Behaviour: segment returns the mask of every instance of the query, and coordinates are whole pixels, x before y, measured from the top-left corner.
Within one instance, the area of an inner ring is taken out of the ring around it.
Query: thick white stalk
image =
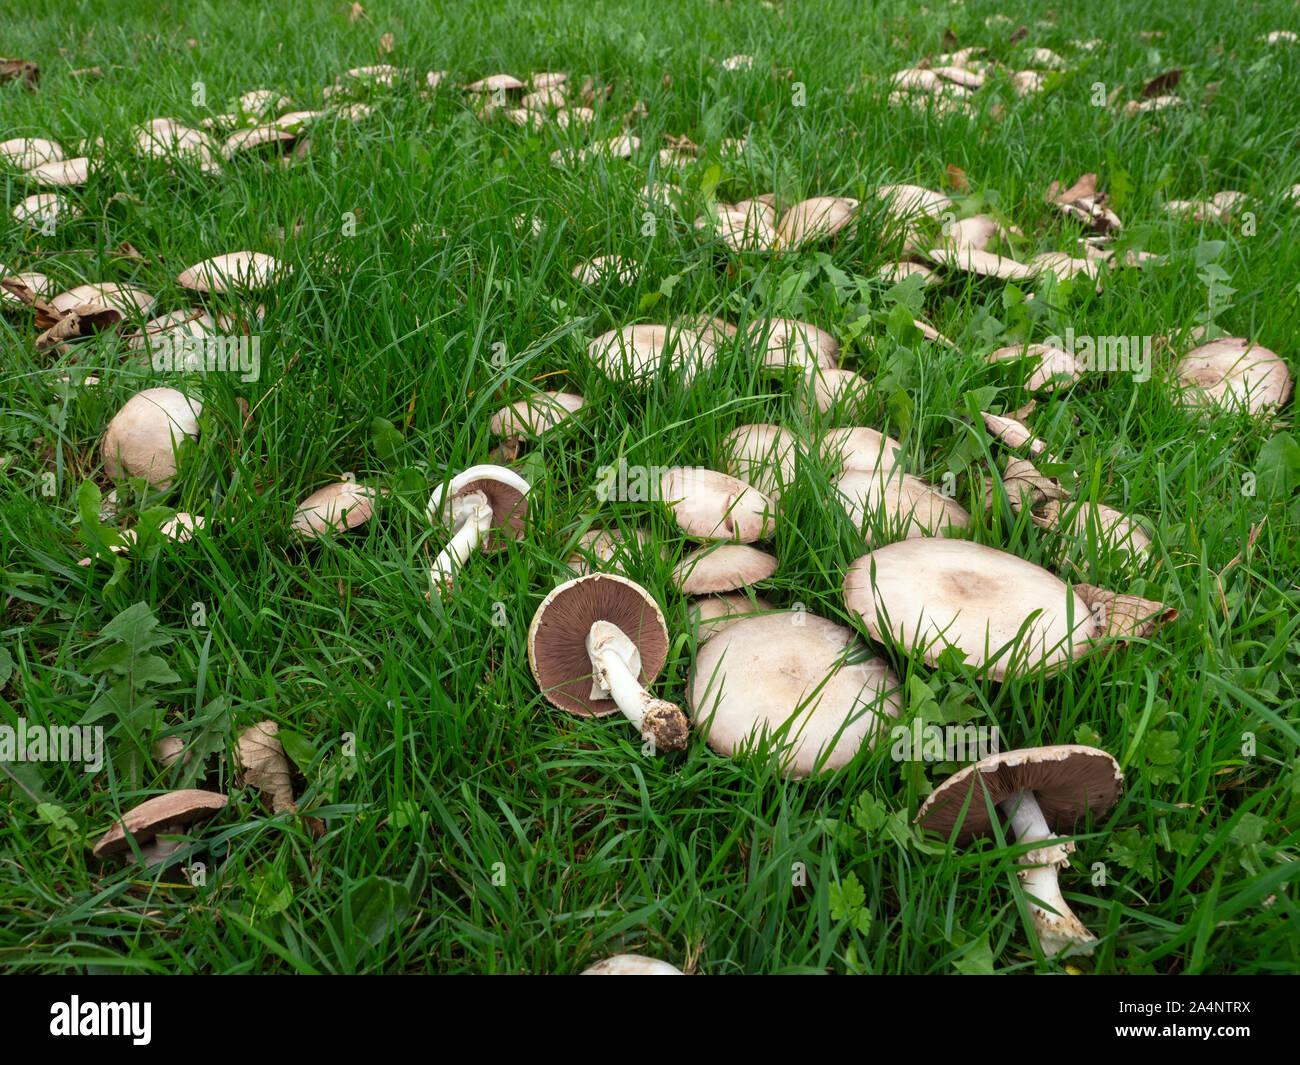
[[[1031,917],[1044,953],[1052,956],[1071,946],[1084,948],[1083,952],[1089,952],[1096,940],[1073,913],[1060,893],[1058,870],[1068,864],[1072,844],[1058,842],[1059,838],[1050,829],[1032,791],[1022,791],[998,803],[999,810],[1010,817],[1010,833],[1019,842],[1032,842],[1044,844],[1021,857],[1018,875],[1029,899]]]
[[[475,551],[491,527],[492,512],[485,495],[475,491],[459,498],[453,503],[453,519],[461,519],[453,538],[435,559],[432,565],[432,576],[435,583],[444,587],[449,584],[457,571]]]
[[[644,739],[650,740],[658,750],[680,750],[685,748],[688,729],[684,714],[675,705],[652,696],[639,682],[640,658],[636,646],[621,629],[607,621],[597,621],[592,626],[586,639],[586,648],[591,662],[593,678],[592,697],[612,699],[624,715],[637,729]]]

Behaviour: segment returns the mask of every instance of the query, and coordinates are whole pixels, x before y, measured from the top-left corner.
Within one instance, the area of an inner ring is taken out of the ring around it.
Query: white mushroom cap
[[[580,975],[685,975],[678,969],[665,961],[634,954],[622,954],[607,958],[592,965],[583,971]]]
[[[84,156],[71,159],[62,159],[40,164],[25,171],[30,179],[42,186],[83,186],[89,181],[90,159]]]
[[[117,480],[124,475],[143,477],[158,488],[167,487],[177,471],[176,446],[187,437],[197,440],[202,404],[171,388],[151,388],[138,393],[127,402],[108,424],[101,447],[105,470],[110,479]]]
[[[823,412],[830,412],[838,405],[851,405],[866,400],[870,390],[870,382],[853,370],[820,367],[806,373],[803,379],[803,387],[799,393],[803,411],[807,409],[806,400],[810,397],[814,405]]]
[[[325,486],[309,495],[296,509],[291,524],[291,530],[305,539],[316,539],[328,533],[347,531],[360,525],[371,518],[376,493],[374,489],[362,486],[351,481],[343,481]]]
[[[698,467],[675,467],[666,471],[661,478],[660,498],[672,508],[678,526],[693,539],[732,541],[750,543],[770,536],[775,528],[776,512],[771,500],[755,488],[738,479],[723,473]]]
[[[1075,357],[1062,349],[1045,344],[1034,343],[1001,347],[988,354],[986,361],[990,363],[1026,359],[1032,367],[1024,386],[1031,391],[1052,391],[1059,387],[1071,385],[1081,379],[1082,375]]]
[[[1030,517],[1040,527],[1052,529],[1066,528],[1064,518],[1069,515],[1068,530],[1078,537],[1097,541],[1107,549],[1125,551],[1140,557],[1149,551],[1152,541],[1150,536],[1141,524],[1121,511],[1104,504],[1086,502],[1076,506],[1061,500],[1047,500],[1031,508]]]
[[[674,570],[673,581],[678,590],[689,595],[717,594],[743,588],[768,578],[775,572],[778,563],[775,556],[746,545],[745,544],[710,544],[685,556]]]
[[[186,126],[170,118],[158,118],[135,128],[131,134],[136,147],[143,155],[160,158],[178,157],[190,157],[204,163],[212,163],[220,152],[206,133]]]
[[[804,610],[741,617],[714,631],[699,649],[687,687],[693,723],[706,730],[709,747],[729,757],[752,745],[761,734],[785,730],[771,741],[779,748],[782,770],[787,776],[806,777],[819,767],[824,772],[848,765],[862,745],[872,743],[882,722],[901,713],[900,683],[881,658],[847,662],[867,655],[866,646],[848,629]]]
[[[1032,456],[1044,455],[1050,461],[1055,461],[1053,457],[1046,454],[1046,443],[1036,436],[1028,426],[1014,418],[981,411],[982,418],[989,433],[1013,449],[1026,448]]]
[[[1010,241],[1010,233],[997,219],[988,215],[977,215],[955,222],[945,235],[945,243],[954,248],[966,247],[984,251],[996,236],[1004,242]],[[1023,236],[1013,226],[1013,230],[1018,235]]]
[[[777,240],[776,230],[772,222],[770,209],[763,210],[761,205],[755,204],[748,210],[725,204],[716,204],[710,213],[699,216],[694,223],[695,228],[713,232],[730,247],[737,251],[768,251],[775,247]]]
[[[877,272],[878,276],[889,283],[899,283],[914,274],[919,274],[926,285],[935,283],[937,278],[933,271],[924,265],[908,261],[885,263]]]
[[[162,346],[183,337],[205,338],[217,335],[218,327],[215,318],[203,308],[190,308],[170,312],[152,319],[146,323],[141,331],[127,338],[127,350],[145,351]]]
[[[920,478],[895,469],[887,478],[880,473],[849,470],[836,480],[836,488],[854,525],[862,532],[864,542],[869,546],[876,540],[872,529],[879,524],[888,540],[900,535],[906,538],[935,536],[949,529],[964,529],[970,524],[970,513]]]
[[[723,438],[721,450],[726,459],[726,471],[753,486],[778,503],[783,489],[794,481],[796,466],[797,441],[793,434],[781,426],[769,424],[750,424],[738,427]]]
[[[697,332],[663,325],[635,325],[609,331],[595,338],[588,346],[589,357],[610,379],[632,383],[644,383],[654,377],[665,354],[669,354],[671,366],[683,369],[688,380],[712,362],[715,354],[714,346]]]
[[[788,248],[798,248],[833,237],[851,225],[856,218],[860,203],[855,199],[840,197],[814,197],[795,204],[783,214],[777,228],[777,233],[781,246]]]
[[[13,208],[12,214],[17,221],[39,226],[62,219],[73,219],[81,216],[83,211],[58,193],[40,193],[26,197]]]
[[[584,407],[584,398],[577,394],[552,391],[539,393],[498,410],[492,417],[490,428],[492,435],[510,437],[538,436],[548,431]]]
[[[216,256],[190,267],[178,276],[179,285],[196,291],[223,293],[233,291],[250,292],[267,288],[291,272],[291,268],[270,255],[245,251]]]
[[[1032,280],[1039,273],[1035,268],[1006,257],[995,255],[972,247],[963,247],[955,249],[937,248],[929,251],[928,256],[935,264],[983,276],[995,277],[1006,280]]]
[[[0,266],[0,279],[6,279],[20,284],[31,290],[35,295],[42,297],[48,296],[53,284],[46,275],[36,272],[10,273]],[[4,288],[0,286],[0,306],[24,306],[23,301]]]
[[[898,441],[873,429],[865,427],[842,427],[828,430],[822,437],[819,445],[824,461],[838,471],[836,480],[851,470],[892,476],[895,470],[902,470],[904,458],[902,446]]]
[[[916,538],[885,545],[859,558],[849,567],[844,584],[845,606],[860,618],[875,640],[898,643],[909,653],[919,653],[932,666],[950,646],[964,652],[968,666],[978,669],[988,664],[990,677],[1001,680],[1012,668],[1017,673],[1055,670],[1084,653],[1103,632],[1084,597],[1050,572],[1013,555],[969,541],[941,538]]]
[[[706,638],[720,631],[737,618],[775,610],[771,603],[760,596],[736,592],[714,594],[693,599],[688,608],[689,616],[698,621],[701,632]]]
[[[132,286],[113,283],[81,285],[57,295],[50,300],[50,306],[61,314],[65,314],[82,305],[116,311],[124,317],[138,313],[147,314],[155,302],[154,296],[140,289]]]
[[[42,138],[15,138],[0,142],[0,161],[24,170],[28,170],[43,164],[61,161],[65,157],[62,148],[54,141]]]
[[[629,537],[617,529],[590,529],[579,538],[577,549],[566,560],[567,567],[578,576],[596,572],[608,572],[629,576],[627,568],[641,552],[645,552],[649,538],[643,529],[631,529]],[[662,558],[663,552],[660,548],[659,553]]]
[[[944,213],[954,209],[955,205],[950,197],[919,186],[907,184],[882,185],[876,189],[876,196],[885,201],[887,214],[900,221],[911,221],[920,217],[940,218]]]
[[[841,347],[830,334],[811,324],[790,319],[776,319],[758,320],[751,324],[747,337],[756,345],[762,345],[762,366],[779,369],[792,365],[808,370],[823,368],[836,368]]]
[[[518,78],[507,73],[496,73],[473,82],[466,86],[467,91],[475,93],[489,93],[498,91],[507,92],[514,92],[521,91],[526,87],[524,82]]]
[[[1293,380],[1286,362],[1273,351],[1240,338],[1221,338],[1199,346],[1186,353],[1177,364],[1177,383],[1185,400],[1194,405],[1205,407],[1236,407],[1257,415],[1286,403],[1292,394]]]

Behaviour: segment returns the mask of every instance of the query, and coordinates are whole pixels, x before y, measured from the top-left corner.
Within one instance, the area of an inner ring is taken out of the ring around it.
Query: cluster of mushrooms
[[[685,385],[720,361],[746,359],[795,381],[813,431],[769,424],[740,425],[725,437],[718,469],[674,467],[662,471],[655,493],[692,547],[672,573],[700,636],[681,707],[650,691],[668,660],[672,637],[664,609],[634,577],[646,550],[664,550],[647,531],[589,530],[568,559],[573,574],[543,595],[526,633],[529,665],[543,697],[579,720],[623,714],[654,754],[687,750],[694,730],[723,757],[770,750],[779,773],[798,779],[844,767],[903,712],[902,684],[873,643],[936,666],[954,652],[988,683],[1064,671],[1076,660],[1152,634],[1177,612],[1139,596],[1073,583],[1010,553],[960,537],[974,519],[950,492],[910,472],[902,444],[870,426],[829,424],[853,411],[869,382],[841,364],[839,343],[811,322],[769,318],[737,325],[713,316],[616,328],[592,339],[586,350],[593,370],[632,389],[673,374]],[[1066,190],[1054,183],[1044,198],[1090,234],[1072,248],[1019,259],[1021,232],[998,216],[962,214],[958,200],[915,184],[880,185],[869,202],[828,195],[782,205],[772,193],[733,203],[706,202],[692,224],[730,254],[776,254],[851,235],[856,225],[874,226],[901,240],[903,258],[880,269],[886,283],[953,271],[1009,280],[1088,277],[1148,262],[1142,254],[1119,257],[1107,243],[1123,226],[1090,174]],[[1123,778],[1117,761],[1103,750],[1073,745],[1006,751],[977,762],[938,785],[918,811],[917,822],[960,847],[981,836],[1007,837],[1028,848],[1018,860],[1038,942],[1047,954],[1090,949],[1095,939],[1069,909],[1057,882],[1074,846],[1067,834],[1082,820],[1101,818],[1117,801]],[[496,553],[527,532],[530,482],[515,468],[529,441],[582,414],[584,398],[573,392],[536,392],[496,412],[491,428],[500,443],[485,462],[448,477],[430,496],[425,514],[445,537],[428,573],[435,595],[450,590],[476,556]],[[780,568],[777,557],[755,544],[771,540],[781,518],[781,499],[814,454],[830,469],[835,500],[867,549],[843,574],[843,606],[858,630],[801,609],[775,609],[753,590]],[[1006,449],[1006,463],[982,484],[987,504],[1003,496],[1042,528],[1095,537],[1139,557],[1151,544],[1141,522],[1102,504],[1077,504],[1060,482],[1037,471],[1035,459],[1053,460],[1025,420],[1033,404],[1007,413],[982,412],[985,429]],[[358,121],[366,105],[301,112],[276,94],[259,90],[199,131],[159,118],[132,132],[142,155],[189,159],[211,173],[235,153],[259,147],[289,153],[310,124],[332,114]],[[179,388],[153,387],[132,396],[107,425],[100,450],[108,478],[138,477],[165,493],[179,474],[179,445],[198,438],[202,403]],[[1176,384],[1192,406],[1241,408],[1262,417],[1288,400],[1293,382],[1281,357],[1243,338],[1215,338],[1185,352],[1175,370]],[[0,271],[0,297],[35,311],[45,349],[142,317],[154,308],[149,293],[123,285],[85,285],[49,298],[47,278]],[[570,101],[566,75],[547,72],[521,79],[498,73],[464,87],[479,114],[528,128],[587,126],[601,93],[588,84]],[[226,796],[184,790],[155,797],[125,815],[94,847],[98,857],[149,845],[224,807]],[[960,111],[993,70],[970,48],[894,75],[891,102],[912,103],[921,94]],[[370,519],[383,490],[342,480],[313,492],[295,509],[290,528],[305,540],[348,532]],[[198,263],[177,280],[197,297],[254,295],[289,275],[289,266],[263,253],[239,252]],[[146,352],[174,331],[193,337],[223,335],[260,311],[199,304],[154,317],[127,338],[128,348]],[[0,159],[45,186],[85,184],[94,144],[69,160],[54,142],[25,138],[0,143]],[[1031,393],[1067,388],[1083,376],[1072,353],[1038,342],[991,352],[989,362],[1018,368]],[[275,810],[292,807],[286,767],[264,760],[275,726],[263,722],[248,748]],[[629,133],[554,156],[557,166],[637,153],[640,140]],[[396,84],[411,72],[381,65],[349,71],[325,91],[326,100],[346,95],[359,84]],[[579,281],[628,280],[635,264],[608,257],[574,267]],[[679,972],[663,962],[622,954],[591,967],[587,973]],[[76,210],[53,193],[20,204],[18,217],[32,225]],[[178,513],[161,534],[181,542],[203,531],[205,517]],[[683,138],[660,154],[661,165],[687,165],[699,152]],[[1042,89],[1045,71],[1034,68],[1011,76],[1018,93]],[[645,192],[678,210],[689,198],[674,186]],[[1031,57],[1036,68],[1059,69],[1061,58],[1040,48]],[[928,342],[951,345],[933,326],[917,323]],[[1220,195],[1205,203],[1226,212],[1241,201]],[[134,540],[127,528],[109,550],[125,552]],[[734,56],[722,68],[748,70],[751,57]],[[430,92],[448,76],[435,70],[422,79]]]

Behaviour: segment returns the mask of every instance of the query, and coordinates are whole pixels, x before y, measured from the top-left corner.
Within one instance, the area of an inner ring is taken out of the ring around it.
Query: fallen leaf
[[[961,192],[968,192],[970,189],[970,183],[965,171],[953,165],[949,164],[945,169],[945,179],[948,185],[955,190]]]
[[[274,813],[295,810],[291,771],[280,740],[276,737],[279,727],[276,722],[263,721],[244,730],[237,739],[236,756],[246,784],[258,788]]]
[[[352,2],[349,15],[349,23],[355,23],[361,19],[369,20],[369,16],[360,2]]]
[[[1182,69],[1174,69],[1163,73],[1147,82],[1139,94],[1139,98],[1147,98],[1164,95],[1177,86],[1183,73]]]
[[[22,79],[28,88],[35,89],[39,83],[40,75],[40,69],[36,64],[20,59],[0,58],[0,82]]]

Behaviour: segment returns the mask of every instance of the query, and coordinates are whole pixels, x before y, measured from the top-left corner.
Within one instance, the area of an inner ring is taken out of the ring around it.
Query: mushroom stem
[[[493,515],[485,493],[472,491],[457,499],[453,506],[453,519],[456,523],[456,532],[449,544],[441,551],[432,564],[432,575],[435,582],[444,588],[449,585],[456,572],[478,547],[483,537],[490,530]]]
[[[1029,899],[1030,911],[1036,934],[1045,953],[1053,956],[1072,946],[1083,948],[1082,953],[1089,953],[1097,940],[1074,915],[1060,892],[1058,877],[1059,869],[1067,865],[1074,844],[1060,841],[1050,829],[1032,791],[1021,791],[998,803],[999,810],[1010,818],[1010,833],[1019,842],[1039,842],[1044,844],[1021,857],[1018,875]]]
[[[620,628],[606,621],[597,621],[592,626],[586,639],[586,646],[593,670],[592,697],[602,699],[612,698],[622,712],[636,727],[643,738],[650,740],[657,750],[671,751],[684,750],[687,744],[688,724],[684,714],[676,705],[652,696],[637,680],[641,666],[639,653],[634,643]]]

